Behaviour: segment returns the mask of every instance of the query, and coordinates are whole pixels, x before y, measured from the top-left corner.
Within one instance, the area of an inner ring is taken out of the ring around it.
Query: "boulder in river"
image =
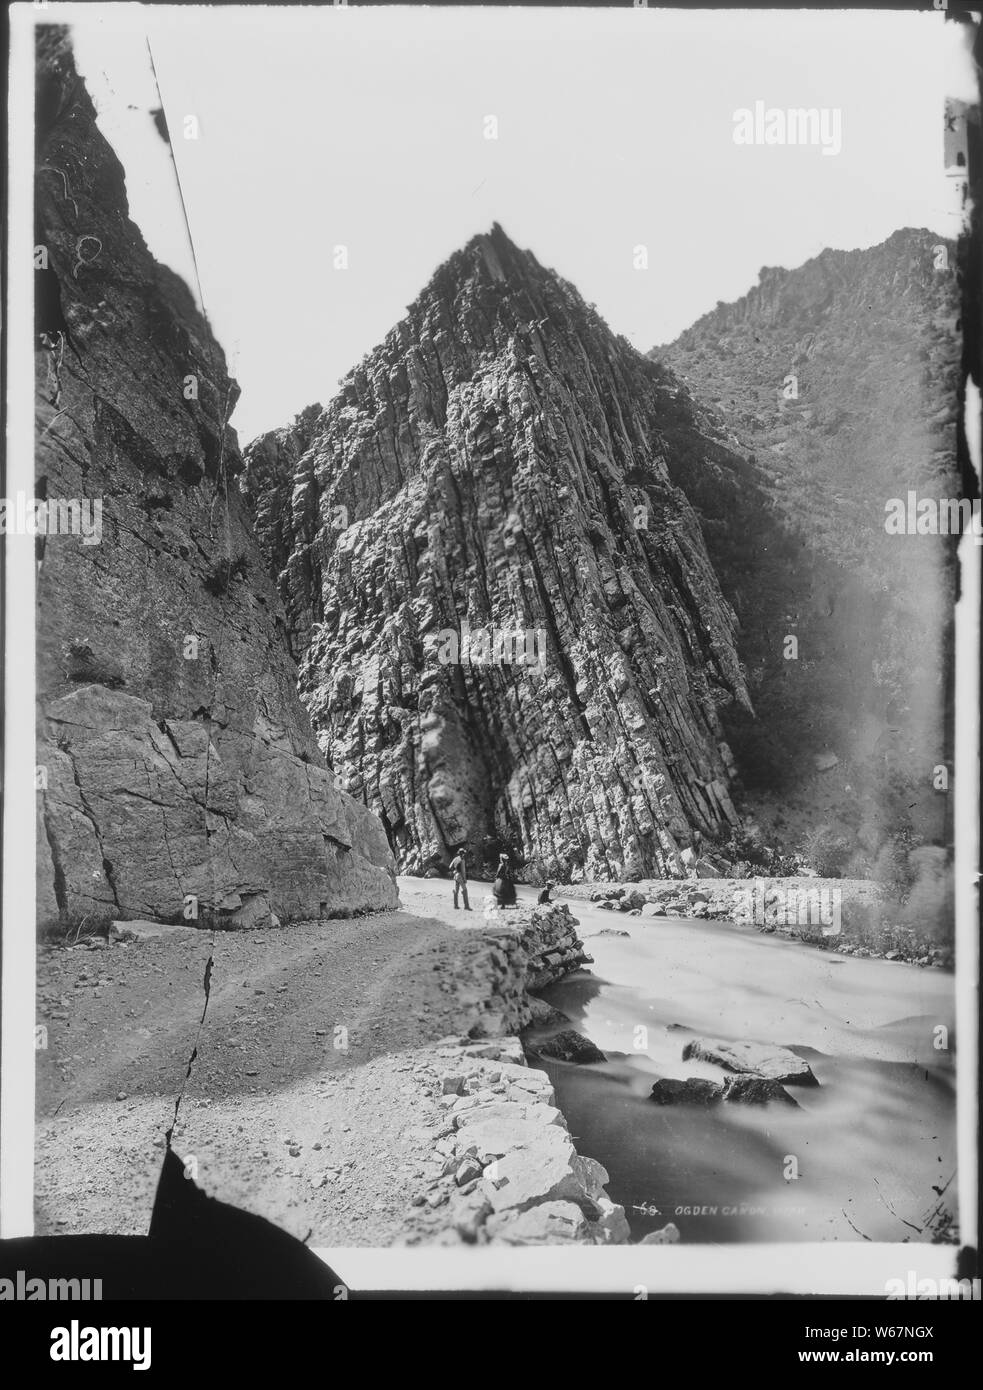
[[[758,1105],[776,1101],[797,1107],[797,1102],[787,1093],[779,1082],[766,1078],[743,1074],[729,1076],[723,1084],[703,1078],[661,1078],[653,1084],[650,1099],[658,1105],[699,1104],[708,1106],[723,1102]]]
[[[724,1098],[724,1085],[702,1078],[691,1077],[683,1079],[661,1078],[654,1083],[651,1092],[650,1099],[659,1105],[682,1104],[699,1104],[706,1105],[715,1104]]]
[[[783,1087],[777,1080],[744,1074],[728,1077],[723,1087],[723,1098],[725,1102],[760,1105],[775,1101],[798,1108],[798,1103]]]
[[[711,1039],[695,1038],[685,1045],[682,1052],[683,1060],[695,1059],[712,1063],[732,1072],[756,1076],[786,1084],[819,1085],[809,1065],[788,1049],[779,1046],[740,1041],[732,1042]]]
[[[564,1030],[538,1045],[538,1051],[542,1055],[550,1058],[584,1064],[605,1061],[607,1057],[594,1044],[580,1034],[572,1030]]]
[[[545,1027],[570,1022],[569,1017],[545,1001],[533,995],[526,995],[530,1010],[530,1026],[539,1027]]]

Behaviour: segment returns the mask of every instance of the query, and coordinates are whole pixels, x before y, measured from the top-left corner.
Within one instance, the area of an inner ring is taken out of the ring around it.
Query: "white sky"
[[[232,420],[244,442],[332,395],[340,378],[386,335],[444,258],[496,219],[516,242],[563,275],[641,350],[671,339],[717,302],[746,294],[762,265],[796,266],[828,246],[848,249],[876,244],[904,225],[955,235],[942,168],[942,103],[945,92],[971,98],[958,30],[939,13],[460,9],[180,9],[50,5],[48,17],[74,23],[77,60],[100,112],[100,123],[125,166],[132,214],[154,252],[194,283],[170,157],[146,113],[157,101],[145,54],[148,25],[197,253],[205,306],[244,394]],[[760,100],[770,107],[841,108],[842,153],[828,158],[817,147],[735,146],[733,113]],[[331,248],[347,245],[350,269],[332,270]],[[199,140],[181,138],[184,115],[198,116]],[[648,246],[649,270],[633,269],[633,246]],[[485,140],[482,123],[497,115],[499,140]]]

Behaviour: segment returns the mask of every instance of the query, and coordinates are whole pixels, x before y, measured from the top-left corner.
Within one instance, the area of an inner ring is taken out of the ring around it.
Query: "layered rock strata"
[[[565,878],[676,874],[680,851],[701,835],[716,836],[737,820],[727,786],[732,763],[718,716],[723,705],[748,702],[735,648],[735,615],[720,593],[693,510],[669,477],[665,431],[674,389],[661,371],[614,335],[572,287],[515,246],[498,226],[450,257],[385,341],[351,373],[326,409],[310,408],[291,426],[252,443],[242,483],[269,568],[283,599],[302,692],[321,742],[346,789],[379,813],[401,869],[425,873],[467,840],[475,869],[492,866],[503,844],[544,873]],[[687,438],[695,451],[703,446],[695,428]]]

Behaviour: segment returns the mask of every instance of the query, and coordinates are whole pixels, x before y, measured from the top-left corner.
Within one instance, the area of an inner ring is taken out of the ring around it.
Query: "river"
[[[542,992],[609,1060],[586,1067],[543,1060],[579,1149],[608,1167],[610,1196],[625,1206],[635,1239],[672,1221],[686,1242],[928,1240],[937,1209],[955,1211],[955,1073],[952,1052],[935,1046],[941,1024],[953,1040],[953,975],[896,962],[846,957],[731,924],[674,918],[631,918],[571,902],[595,964]],[[713,1064],[680,1060],[683,1045],[694,1036],[781,1044],[809,1062],[820,1086],[787,1088],[800,1106],[657,1106],[648,1097],[658,1076],[725,1078]],[[630,932],[628,938],[590,935],[604,926]]]
[[[955,1072],[953,1052],[935,1047],[941,1026],[954,1041],[953,975],[940,969],[849,957],[737,925],[692,919],[627,916],[568,899],[594,964],[541,991],[609,1060],[585,1066],[538,1059],[532,1049],[547,1033],[527,1034],[531,1062],[548,1070],[579,1151],[600,1161],[609,1171],[608,1193],[626,1209],[634,1240],[673,1221],[685,1243],[850,1240],[925,1241],[943,1213],[955,1213]],[[723,1081],[725,1073],[713,1065],[680,1059],[684,1043],[695,1036],[783,1045],[808,1061],[820,1086],[787,1088],[800,1106],[658,1106],[648,1098],[658,1077],[701,1076]],[[440,908],[427,881],[401,879],[401,891],[412,910],[445,910],[449,886],[441,882]],[[518,888],[521,904],[535,903],[535,889]],[[474,884],[471,899],[479,907],[485,886]],[[605,928],[628,932],[628,937],[595,935]]]

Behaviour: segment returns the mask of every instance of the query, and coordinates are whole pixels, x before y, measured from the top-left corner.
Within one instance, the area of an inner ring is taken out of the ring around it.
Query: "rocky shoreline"
[[[601,1164],[577,1153],[563,1116],[554,1104],[554,1090],[545,1072],[528,1067],[519,1037],[476,1042],[467,1038],[449,1038],[435,1052],[433,1063],[418,1074],[432,1098],[436,1114],[432,1124],[412,1134],[431,1148],[433,1155],[424,1169],[425,1185],[415,1197],[404,1240],[411,1244],[625,1244],[631,1236],[623,1207],[611,1201],[604,1188],[610,1177]]]
[[[729,921],[836,951],[839,955],[897,960],[921,966],[953,967],[954,958],[951,946],[915,926],[896,924],[897,907],[874,880],[762,876],[753,878],[698,877],[675,881],[655,880],[598,885],[594,883],[565,885],[557,892],[566,898],[590,902],[602,910],[642,917],[677,917]]]
[[[439,1040],[430,1062],[414,1072],[432,1103],[432,1121],[408,1135],[429,1154],[417,1168],[422,1181],[402,1239],[411,1244],[625,1244],[631,1236],[623,1207],[611,1201],[605,1190],[609,1175],[600,1163],[577,1153],[546,1072],[528,1066],[519,1031],[534,1023],[546,1006],[531,993],[592,962],[577,934],[577,922],[565,904],[501,911],[486,904],[484,922],[474,930],[478,948],[465,951],[460,968],[446,984],[464,1004],[462,1022],[468,1033]]]

